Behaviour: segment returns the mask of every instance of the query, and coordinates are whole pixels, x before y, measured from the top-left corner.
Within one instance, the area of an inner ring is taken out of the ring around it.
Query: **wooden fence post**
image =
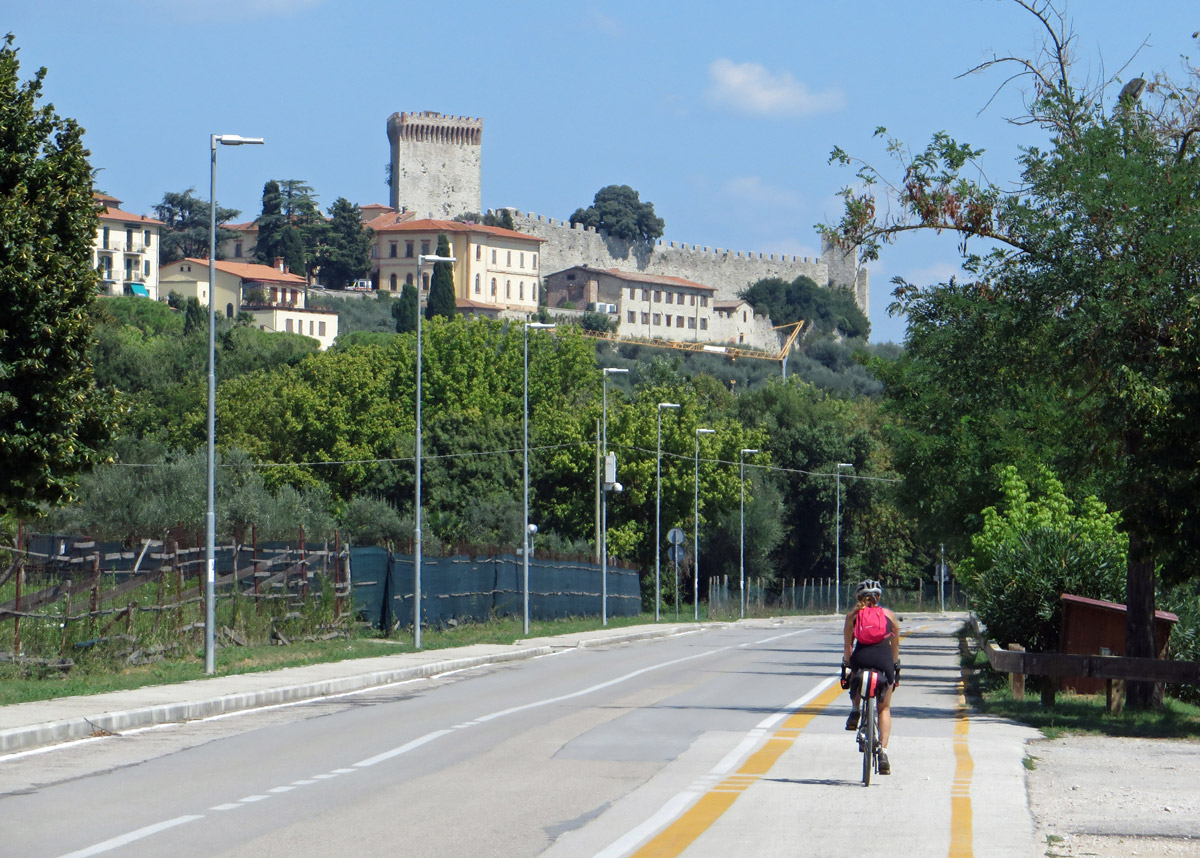
[[[1015,673],[1009,673],[1011,695],[1014,700],[1023,700],[1025,688],[1025,674]],[[1007,650],[1017,652],[1024,652],[1025,648],[1021,645],[1013,643],[1008,645]]]
[[[88,634],[90,638],[93,635],[99,603],[100,578],[101,574],[100,569],[100,561],[99,550],[93,556],[93,574],[92,578],[90,606],[88,621]]]
[[[22,591],[24,574],[24,558],[23,521],[18,518],[17,539],[17,552],[16,561],[17,565],[16,578],[16,589],[14,609],[14,638],[13,653],[15,657],[19,657],[21,653],[20,628]]]
[[[67,643],[68,629],[70,618],[70,601],[72,582],[69,578],[64,580],[63,585],[64,590],[62,616],[62,627],[60,643],[60,657],[65,658]]]

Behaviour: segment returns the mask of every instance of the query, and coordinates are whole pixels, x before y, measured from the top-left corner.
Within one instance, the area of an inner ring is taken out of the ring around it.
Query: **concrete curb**
[[[528,659],[553,653],[551,645],[465,658],[449,659],[407,667],[224,695],[218,697],[157,705],[0,730],[0,752],[6,753],[89,737],[99,733],[117,733],[124,730],[160,724],[193,720],[233,712],[345,693],[382,685],[491,664]]]

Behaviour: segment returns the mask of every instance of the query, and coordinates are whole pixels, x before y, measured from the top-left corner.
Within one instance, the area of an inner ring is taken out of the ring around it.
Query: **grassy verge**
[[[55,671],[35,671],[13,664],[0,664],[0,705],[80,695],[88,695],[147,686],[205,679],[203,644],[197,649],[188,649],[175,657],[150,664],[133,666],[100,658],[82,659],[66,675]],[[218,648],[215,655],[216,676],[224,676],[413,651],[411,633],[384,638],[376,631],[361,631],[352,637],[325,641],[297,642],[287,646],[260,645]],[[443,630],[425,629],[422,634],[422,650],[448,649],[476,644],[510,644],[523,637],[521,619],[499,619],[487,623],[465,624]],[[530,637],[544,637],[601,629],[599,617],[530,622]],[[609,629],[653,623],[653,615],[638,616],[609,619]]]
[[[964,652],[962,663],[967,679],[968,696],[975,707],[984,713],[1021,722],[1039,729],[1049,738],[1078,734],[1149,738],[1200,739],[1200,707],[1167,697],[1163,710],[1144,712],[1126,710],[1117,716],[1107,712],[1104,693],[1093,695],[1080,695],[1059,692],[1052,707],[1043,707],[1038,690],[1027,688],[1025,700],[1014,700],[1009,689],[1007,675],[992,671],[983,652]],[[1031,686],[1035,678],[1028,677]]]

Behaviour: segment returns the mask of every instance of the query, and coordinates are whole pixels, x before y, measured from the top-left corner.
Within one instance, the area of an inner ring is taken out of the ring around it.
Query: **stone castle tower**
[[[713,248],[659,240],[652,249],[636,246],[580,226],[511,209],[518,230],[544,239],[540,269],[547,274],[578,265],[681,277],[715,288],[717,300],[731,301],[755,281],[772,276],[792,280],[801,274],[810,277],[819,284],[850,289],[861,311],[869,313],[869,271],[860,264],[858,253],[822,240],[822,256],[813,258]],[[430,112],[392,114],[386,122],[391,155],[391,207],[411,210],[417,218],[451,219],[463,213],[484,211],[481,207],[481,162],[482,120]]]
[[[387,134],[390,145],[391,170],[390,201],[391,208],[411,210],[419,218],[451,219],[460,214],[481,211],[481,177],[482,119],[445,115],[433,112],[394,113],[387,119]]]

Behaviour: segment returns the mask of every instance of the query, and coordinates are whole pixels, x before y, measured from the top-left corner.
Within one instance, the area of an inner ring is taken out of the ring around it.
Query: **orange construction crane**
[[[600,333],[579,329],[581,335],[619,345],[634,345],[658,348],[670,348],[684,351],[725,355],[732,359],[741,358],[750,358],[777,361],[781,362],[783,375],[786,379],[787,361],[795,341],[803,329],[804,320],[773,327],[777,330],[793,328],[777,354],[734,346],[730,346],[708,343],[671,341],[658,339],[622,338],[612,333]]]

